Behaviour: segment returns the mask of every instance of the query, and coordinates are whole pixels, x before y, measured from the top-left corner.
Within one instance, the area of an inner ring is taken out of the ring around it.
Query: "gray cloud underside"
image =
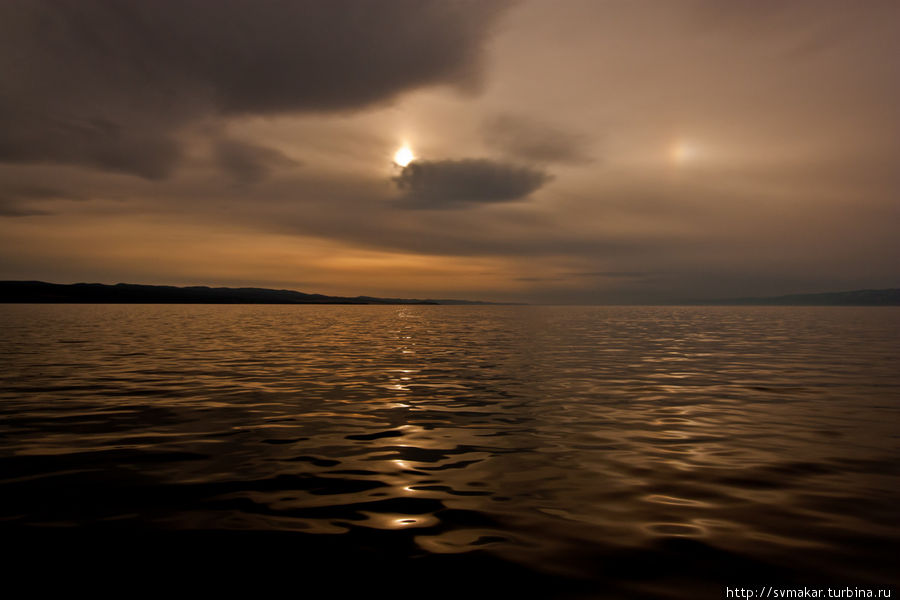
[[[0,99],[0,161],[78,164],[154,178],[164,177],[178,165],[183,151],[178,136],[190,125],[230,115],[353,110],[386,101],[409,89],[443,82],[469,88],[477,83],[481,45],[506,2],[395,0],[388,2],[349,0],[279,2],[275,0],[124,0],[112,3],[95,0],[13,0],[0,3],[0,77],[4,83]]]
[[[568,273],[567,275],[575,277],[590,277],[613,278],[640,278],[652,276],[655,273],[640,271],[591,271],[589,272],[580,272]]]
[[[41,215],[49,214],[48,211],[43,210],[20,205],[16,202],[0,196],[0,217],[17,217]]]
[[[261,182],[273,169],[299,166],[299,163],[277,150],[246,142],[224,138],[214,142],[213,151],[215,160],[222,169],[229,174],[235,183],[239,185],[244,185]]]
[[[460,159],[462,160],[415,161],[406,166],[393,181],[405,195],[405,206],[420,208],[444,208],[487,203],[506,202],[524,198],[538,189],[551,179],[549,175],[538,169],[485,159]]]
[[[35,184],[24,184],[6,181],[0,175],[0,217],[12,217],[42,215],[52,214],[52,212],[42,207],[43,201],[52,200],[84,200],[81,196],[52,187]]]
[[[542,163],[555,162],[577,164],[587,163],[592,160],[588,150],[588,139],[583,135],[558,128],[548,124],[512,115],[502,115],[491,118],[486,122],[484,130],[484,139],[489,146],[517,159]]]

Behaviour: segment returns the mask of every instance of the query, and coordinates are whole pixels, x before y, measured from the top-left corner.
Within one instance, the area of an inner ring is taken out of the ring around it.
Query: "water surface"
[[[0,307],[0,435],[0,528],[35,553],[60,547],[53,560],[76,560],[85,540],[105,540],[126,553],[151,545],[195,559],[241,557],[227,564],[279,564],[280,573],[326,574],[339,588],[342,573],[359,584],[417,597],[452,590],[476,597],[515,589],[522,597],[722,597],[723,586],[756,583],[891,587],[899,544],[900,310],[895,308],[697,307],[213,306],[181,305],[7,305]]]

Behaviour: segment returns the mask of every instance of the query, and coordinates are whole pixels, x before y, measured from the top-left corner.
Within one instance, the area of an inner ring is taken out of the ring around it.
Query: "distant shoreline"
[[[291,290],[259,288],[235,288],[199,286],[178,287],[119,283],[114,285],[94,283],[59,284],[38,281],[0,281],[0,303],[83,304],[223,304],[320,305],[467,305],[528,306],[524,303],[506,303],[448,299],[414,299],[361,296],[351,297],[304,293]],[[642,304],[601,304],[597,305],[646,306],[900,306],[900,288],[788,295],[771,297],[724,298],[708,300],[693,299],[662,303],[657,302]]]
[[[755,297],[731,298],[701,301],[703,300],[685,302],[689,305],[755,306],[900,306],[900,289],[893,288],[889,289],[873,289],[806,294],[795,294],[770,297]]]
[[[0,281],[0,303],[88,304],[92,303],[109,304],[270,304],[293,305],[297,304],[374,305],[496,305],[502,303],[446,299],[419,299],[385,298],[364,296],[350,297],[308,294],[291,290],[280,290],[261,288],[213,288],[205,286],[191,286],[185,287],[129,284],[121,283],[113,285],[94,283],[59,284],[38,281]]]

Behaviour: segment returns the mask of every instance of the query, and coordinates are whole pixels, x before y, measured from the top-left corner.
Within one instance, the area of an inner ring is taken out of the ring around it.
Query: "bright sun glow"
[[[393,160],[398,166],[404,167],[414,160],[414,156],[411,149],[405,145],[395,152]]]

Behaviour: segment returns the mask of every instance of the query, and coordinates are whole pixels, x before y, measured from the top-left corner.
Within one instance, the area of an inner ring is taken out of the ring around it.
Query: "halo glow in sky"
[[[895,164],[900,153],[900,77],[890,56],[900,56],[900,3],[892,1],[804,0],[785,2],[534,0],[448,3],[444,0],[398,0],[388,3],[329,3],[316,0],[196,3],[162,0],[139,3],[138,20],[100,0],[82,0],[76,10],[59,12],[51,0],[0,4],[0,76],[5,83],[0,118],[0,279],[271,287],[326,294],[565,303],[628,303],[900,287],[900,185]],[[53,15],[54,44],[48,44],[38,25]]]
[[[680,140],[671,145],[670,152],[670,157],[675,163],[682,164],[688,162],[697,158],[699,153],[698,148],[694,143],[684,140]]]

